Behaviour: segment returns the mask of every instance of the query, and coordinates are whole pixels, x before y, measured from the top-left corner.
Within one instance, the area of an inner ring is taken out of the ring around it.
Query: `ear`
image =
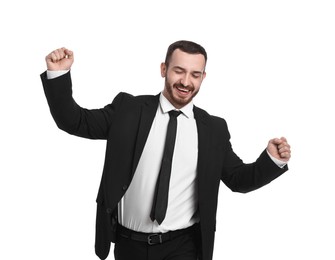
[[[165,63],[163,62],[162,62],[160,67],[161,71],[161,75],[164,79],[166,76],[167,68]]]
[[[206,76],[206,72],[204,71],[202,76],[202,80],[204,80]]]

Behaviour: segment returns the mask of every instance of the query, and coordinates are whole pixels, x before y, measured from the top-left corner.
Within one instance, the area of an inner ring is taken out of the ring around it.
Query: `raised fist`
[[[61,48],[53,51],[49,54],[45,58],[47,66],[47,69],[52,71],[59,70],[70,70],[74,60],[73,53],[73,52],[65,48]]]

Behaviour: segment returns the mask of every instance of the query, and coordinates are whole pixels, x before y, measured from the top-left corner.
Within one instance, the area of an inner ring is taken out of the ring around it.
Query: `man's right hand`
[[[73,52],[65,48],[61,48],[55,50],[48,55],[45,58],[47,66],[47,69],[51,71],[62,70],[70,70],[74,60]]]

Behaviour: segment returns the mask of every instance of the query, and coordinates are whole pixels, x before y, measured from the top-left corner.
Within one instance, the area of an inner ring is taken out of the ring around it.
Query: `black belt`
[[[143,233],[134,231],[126,228],[118,224],[118,228],[117,232],[119,236],[137,241],[141,242],[145,242],[149,244],[150,245],[161,244],[167,241],[173,240],[173,239],[177,237],[195,232],[196,228],[198,228],[198,224],[194,224],[193,226],[187,228],[174,231],[170,231],[165,233]]]

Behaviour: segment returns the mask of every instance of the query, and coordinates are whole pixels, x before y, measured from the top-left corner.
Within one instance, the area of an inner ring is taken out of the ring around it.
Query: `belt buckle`
[[[147,241],[149,245],[154,245],[160,243],[160,245],[163,241],[162,240],[162,234],[152,234],[148,236]],[[159,238],[159,242],[154,242],[152,241],[154,236],[155,237],[157,236]]]

